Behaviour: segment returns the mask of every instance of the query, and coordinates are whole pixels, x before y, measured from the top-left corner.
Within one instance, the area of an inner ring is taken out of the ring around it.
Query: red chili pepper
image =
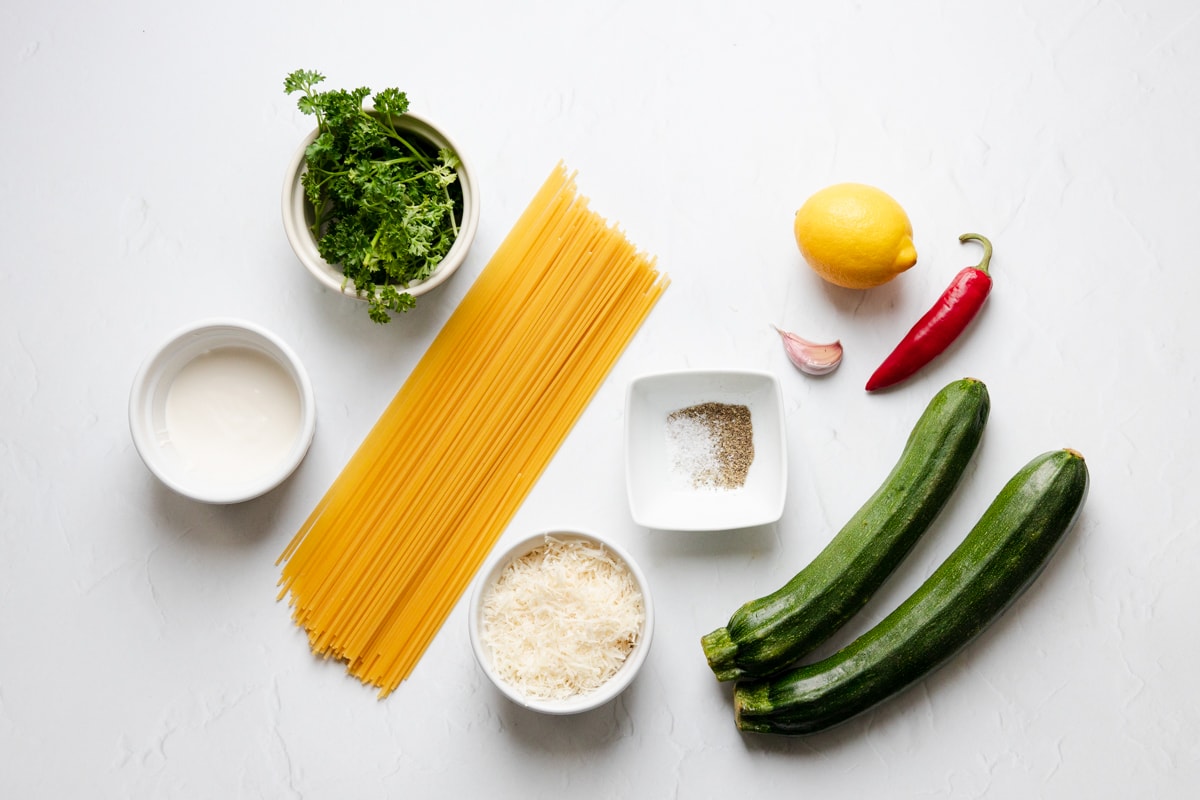
[[[981,235],[969,233],[959,237],[961,242],[972,240],[980,242],[985,250],[979,265],[962,269],[936,303],[911,329],[866,383],[866,391],[872,391],[888,387],[907,379],[941,353],[960,335],[981,308],[992,287],[992,279],[988,271],[992,250],[990,241]]]

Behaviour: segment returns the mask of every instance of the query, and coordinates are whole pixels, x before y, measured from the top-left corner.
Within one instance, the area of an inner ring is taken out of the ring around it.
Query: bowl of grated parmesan
[[[621,547],[592,533],[560,530],[529,536],[499,553],[483,571],[474,589],[469,615],[471,645],[481,669],[503,695],[520,706],[543,713],[561,715],[581,713],[605,705],[628,687],[646,658],[653,632],[653,606],[644,573]]]

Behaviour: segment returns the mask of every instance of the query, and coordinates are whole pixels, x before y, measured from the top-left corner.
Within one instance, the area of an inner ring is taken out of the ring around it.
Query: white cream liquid
[[[165,405],[166,435],[189,471],[220,484],[240,484],[263,478],[282,463],[292,449],[301,426],[301,405],[299,392],[288,372],[272,358],[256,350],[243,347],[226,347],[210,351],[192,360],[181,369],[169,388]]]

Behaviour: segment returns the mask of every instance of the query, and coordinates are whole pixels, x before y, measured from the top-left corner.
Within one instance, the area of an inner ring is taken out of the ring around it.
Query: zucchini
[[[1013,603],[1042,571],[1079,514],[1087,495],[1089,476],[1084,459],[1077,451],[1064,449],[1037,456],[1010,480],[962,543],[906,601],[868,632],[825,660],[795,668],[774,678],[738,684],[734,692],[735,720],[740,730],[795,735],[814,733],[846,721],[921,679],[962,649]]]
[[[968,377],[949,384],[935,395],[911,432],[899,461],[880,487],[811,563],[777,591],[739,607],[726,625],[702,637],[701,642],[707,660],[719,681],[763,677],[782,670],[826,640],[867,602],[926,531],[956,487],[981,438],[991,408],[986,384]]]

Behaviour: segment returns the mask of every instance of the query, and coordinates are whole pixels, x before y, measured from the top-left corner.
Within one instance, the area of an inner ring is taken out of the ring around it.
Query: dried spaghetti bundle
[[[387,408],[281,556],[281,598],[289,594],[295,622],[306,630],[314,653],[346,661],[350,673],[388,694],[407,678],[513,515],[666,287],[667,278],[615,228],[590,209],[561,163],[550,175]]]

